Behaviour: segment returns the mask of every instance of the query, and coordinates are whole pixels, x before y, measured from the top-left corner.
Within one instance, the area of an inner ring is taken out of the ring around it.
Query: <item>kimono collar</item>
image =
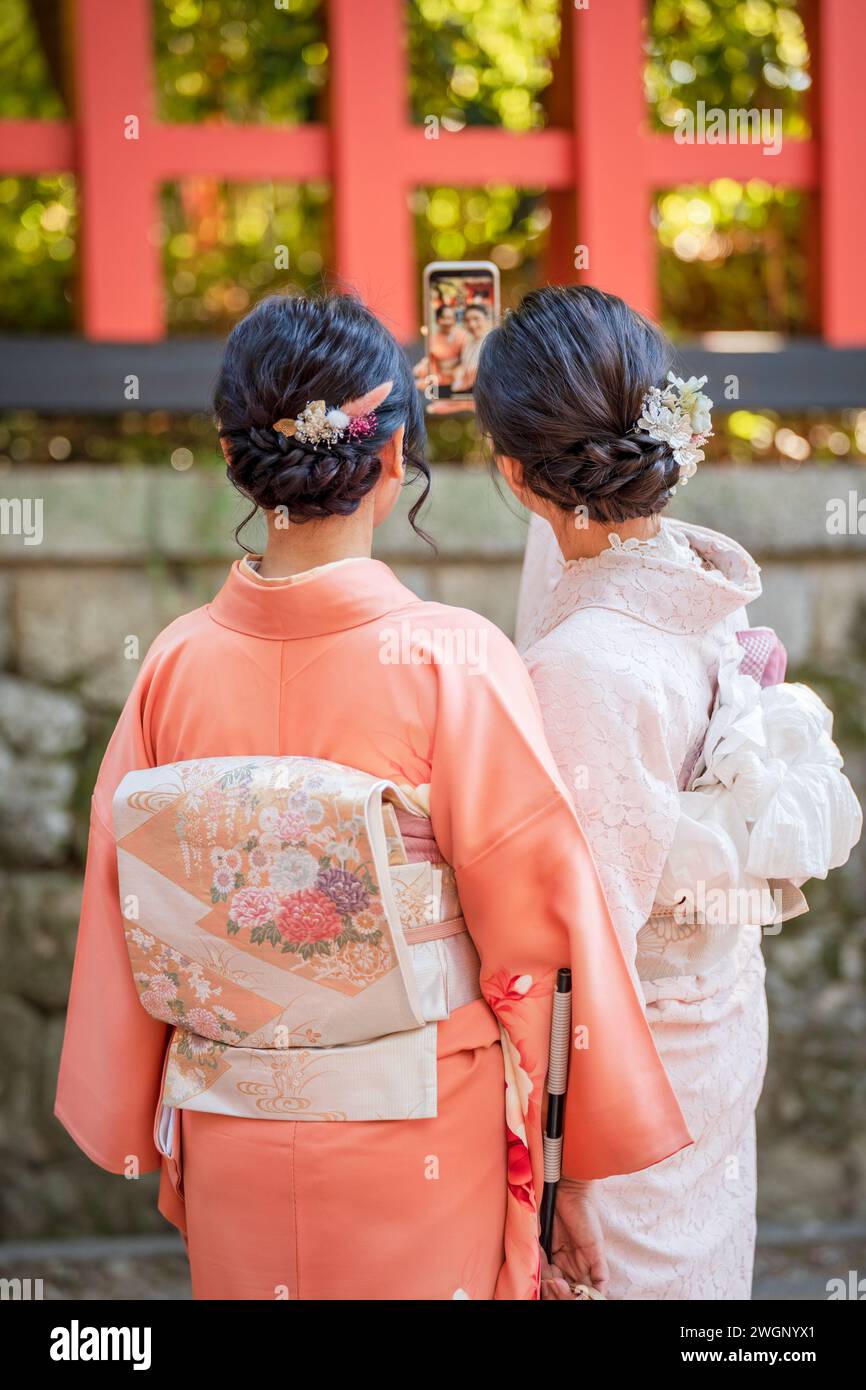
[[[572,613],[584,608],[602,608],[621,612],[653,627],[679,634],[700,634],[754,600],[762,593],[758,566],[737,542],[710,529],[665,518],[659,536],[647,542],[613,544],[595,557],[565,563],[563,574],[538,618],[532,642],[545,635]]]
[[[311,570],[279,581],[264,579],[240,560],[234,563],[224,584],[208,608],[209,616],[220,625],[252,636],[277,640],[309,637],[333,633],[359,626],[418,600],[397,578],[387,564],[368,558],[357,558]]]

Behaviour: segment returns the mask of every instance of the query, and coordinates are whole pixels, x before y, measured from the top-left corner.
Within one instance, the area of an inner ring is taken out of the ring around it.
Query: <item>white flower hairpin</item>
[[[641,414],[634,428],[658,441],[668,443],[680,470],[678,480],[684,483],[695,473],[698,463],[704,460],[703,446],[713,433],[710,413],[713,403],[701,390],[708,380],[706,376],[685,381],[668,371],[666,387],[651,387],[643,397]]]
[[[296,419],[281,419],[274,422],[272,428],[286,437],[315,445],[336,443],[344,437],[354,440],[369,438],[375,433],[377,425],[375,411],[387,398],[393,388],[393,381],[389,380],[372,389],[360,397],[351,400],[336,408],[328,408],[324,400],[310,401]]]

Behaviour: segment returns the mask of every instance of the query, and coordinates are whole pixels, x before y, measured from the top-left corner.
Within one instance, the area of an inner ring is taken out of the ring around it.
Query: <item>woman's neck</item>
[[[301,524],[280,525],[273,512],[267,515],[268,539],[259,567],[259,574],[266,579],[290,577],[335,561],[352,558],[370,558],[372,551],[372,509],[362,506],[349,517],[330,517]]]
[[[657,513],[652,516],[614,524],[584,520],[580,526],[576,526],[574,515],[568,512],[559,511],[554,517],[547,516],[555,532],[564,560],[591,558],[600,554],[609,547],[609,537],[613,532],[623,540],[634,538],[645,540],[657,535],[661,527],[661,515]]]

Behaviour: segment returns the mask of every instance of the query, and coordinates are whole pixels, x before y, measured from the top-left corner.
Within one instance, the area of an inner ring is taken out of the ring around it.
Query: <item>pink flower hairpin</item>
[[[389,380],[337,408],[328,408],[324,400],[308,402],[301,414],[294,419],[280,419],[271,426],[285,437],[316,445],[336,443],[345,437],[352,440],[360,440],[371,437],[378,427],[375,411],[387,398],[393,388],[393,381]]]

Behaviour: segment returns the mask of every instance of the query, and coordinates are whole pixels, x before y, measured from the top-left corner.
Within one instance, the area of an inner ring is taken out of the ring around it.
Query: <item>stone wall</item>
[[[2,477],[1,496],[43,499],[43,540],[31,546],[15,535],[0,535],[0,925],[4,966],[0,996],[0,1144],[4,1171],[3,1230],[8,1237],[161,1229],[152,1198],[153,1179],[131,1183],[103,1174],[82,1158],[50,1115],[75,933],[90,790],[106,739],[152,636],[172,618],[206,600],[216,589],[236,548],[231,534],[244,509],[218,472],[63,465],[55,468],[18,469]],[[810,893],[814,911],[766,944],[773,1027],[771,1070],[761,1112],[762,1210],[775,1219],[866,1215],[866,1099],[864,1095],[866,862],[860,852],[846,869]],[[862,796],[866,791],[866,536],[828,534],[826,500],[864,491],[862,470],[842,467],[790,471],[708,468],[676,499],[679,513],[734,534],[763,564],[765,592],[752,617],[777,627],[797,668],[829,696],[837,712],[837,733]],[[524,519],[496,495],[486,474],[439,468],[425,523],[438,539],[438,557],[412,535],[401,514],[381,529],[377,551],[422,595],[479,609],[511,629],[525,528]]]

